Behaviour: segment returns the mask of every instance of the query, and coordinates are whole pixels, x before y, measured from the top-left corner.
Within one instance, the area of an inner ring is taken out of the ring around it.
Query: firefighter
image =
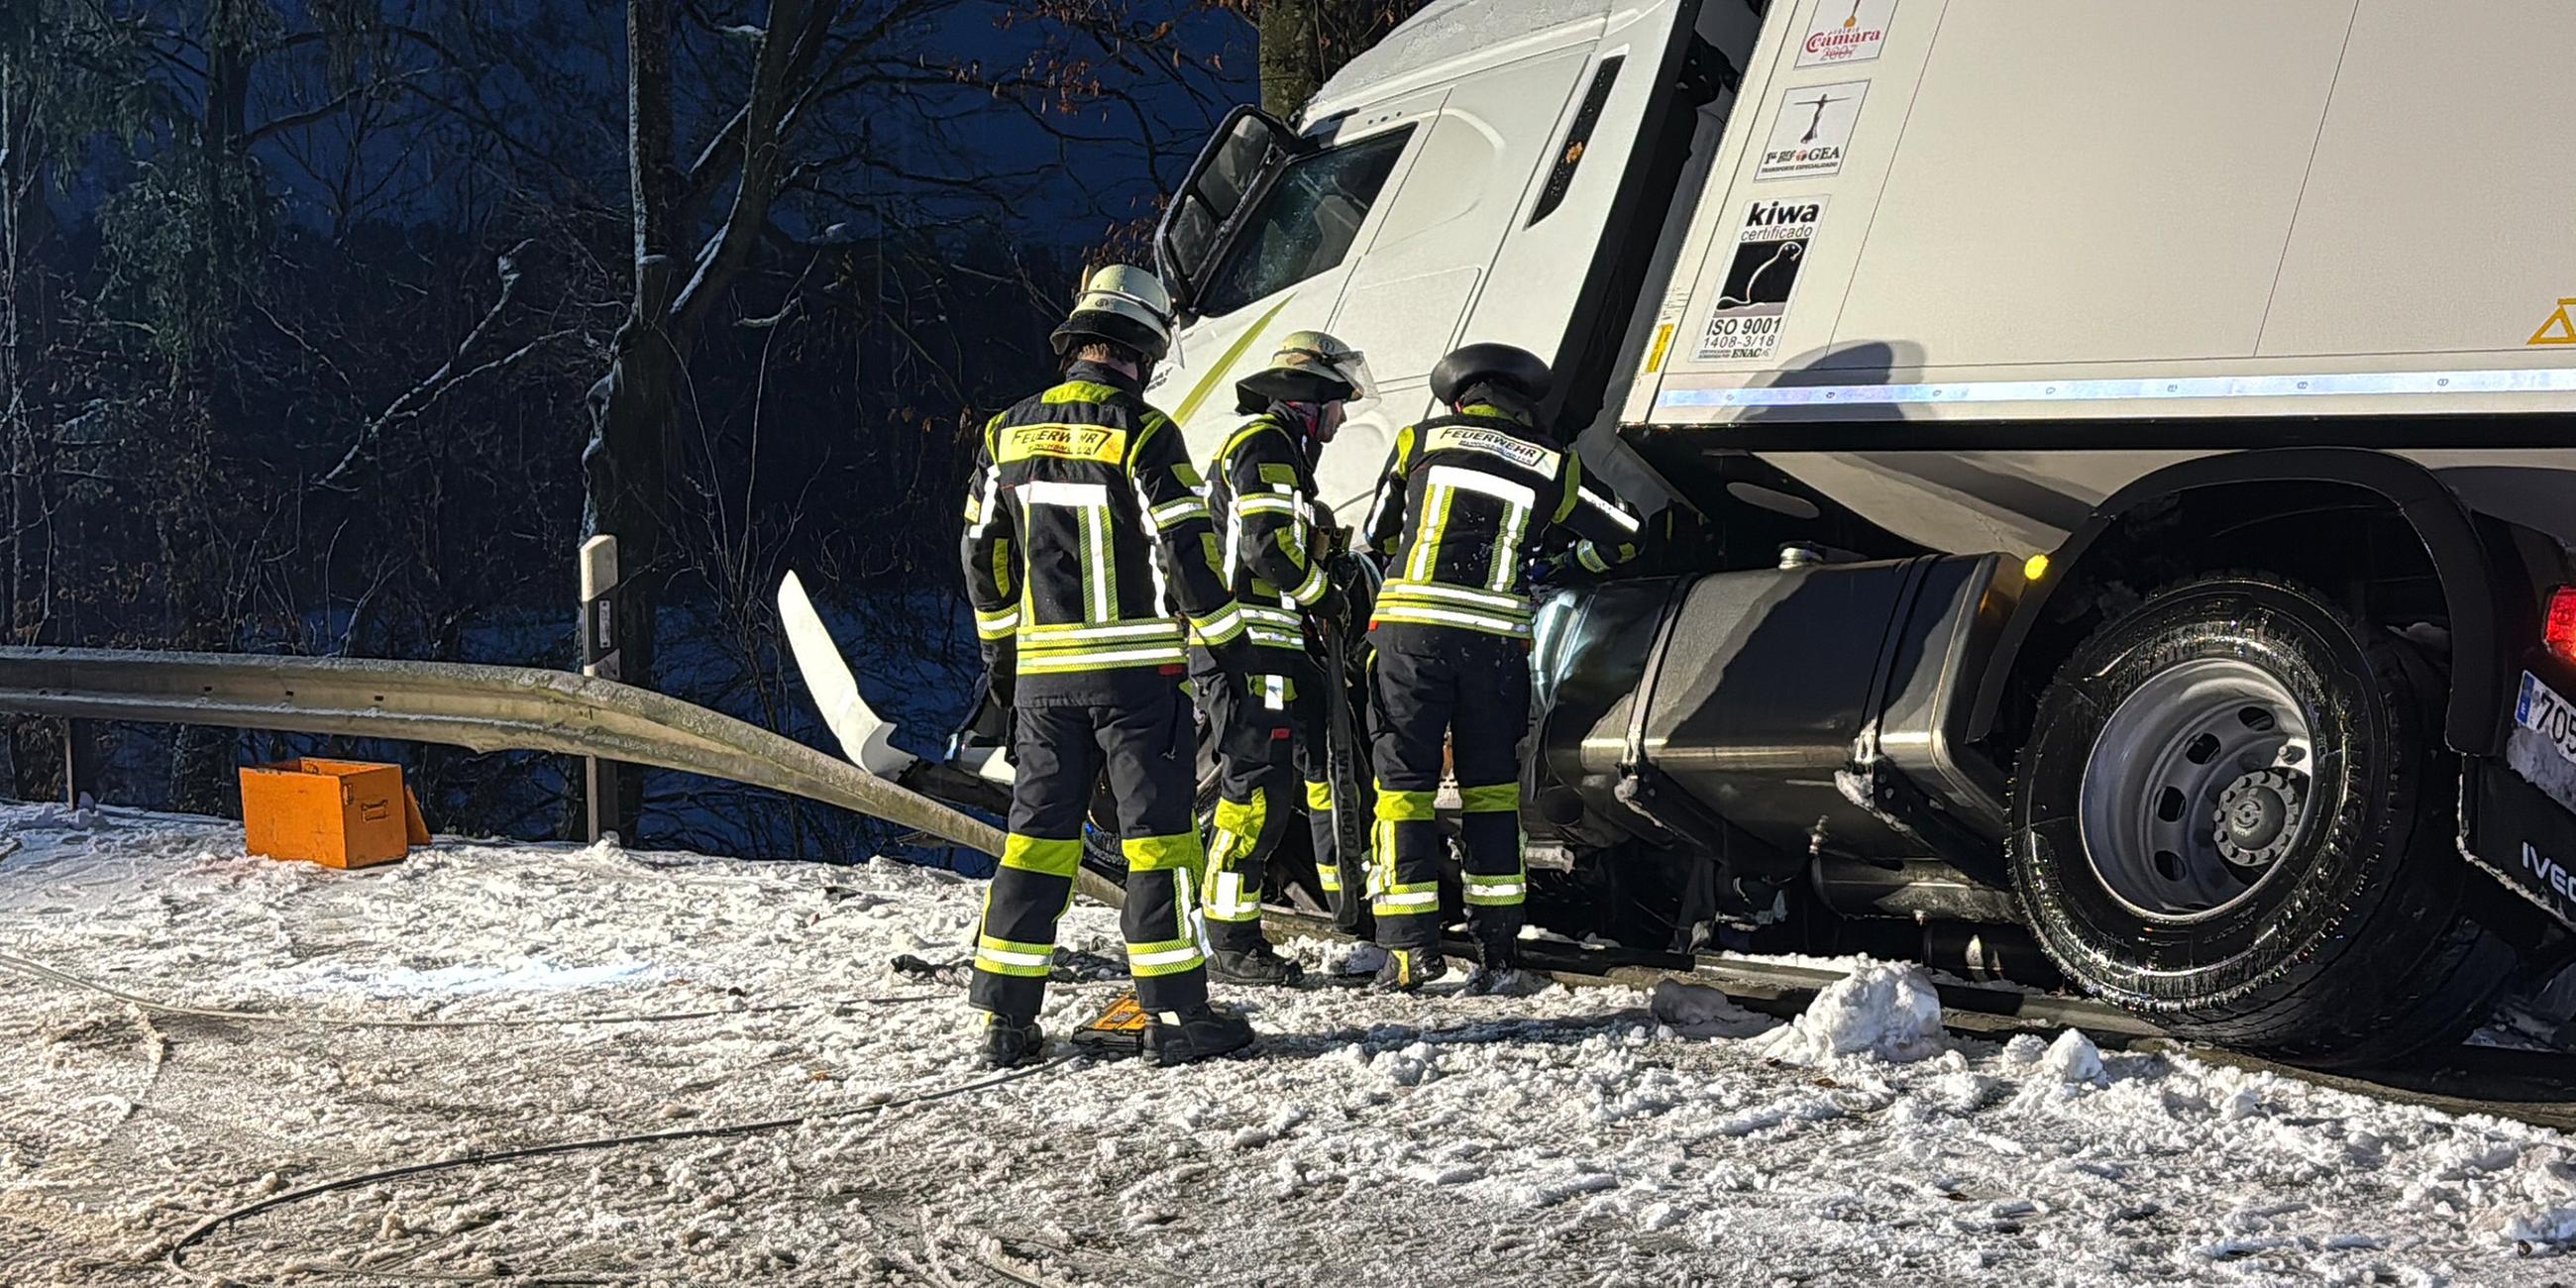
[[[1222,444],[1208,470],[1208,504],[1244,621],[1250,663],[1242,677],[1225,676],[1203,654],[1195,677],[1215,741],[1220,780],[1202,906],[1210,941],[1212,978],[1221,983],[1285,986],[1300,982],[1302,968],[1273,950],[1260,930],[1265,869],[1302,800],[1320,884],[1330,897],[1340,888],[1326,770],[1325,672],[1307,650],[1306,615],[1327,631],[1342,620],[1345,600],[1326,572],[1336,535],[1330,511],[1317,500],[1314,471],[1321,451],[1336,435],[1350,402],[1371,396],[1364,357],[1323,331],[1300,331],[1284,337],[1269,366],[1238,381],[1238,411],[1251,417]]]
[[[1596,575],[1634,557],[1642,523],[1617,497],[1585,477],[1579,456],[1553,442],[1534,414],[1550,390],[1551,374],[1541,358],[1509,345],[1480,342],[1447,354],[1431,372],[1432,394],[1452,412],[1399,432],[1362,533],[1364,548],[1382,554],[1385,577],[1372,616],[1375,764],[1378,788],[1370,883],[1378,942],[1389,954],[1377,977],[1378,986],[1411,991],[1447,972],[1438,947],[1441,835],[1433,807],[1447,750],[1461,798],[1464,902],[1481,963],[1470,989],[1496,988],[1511,979],[1527,884],[1519,823],[1519,747],[1529,719],[1532,604],[1524,559],[1560,526],[1576,539],[1569,558]]]
[[[1195,728],[1184,687],[1192,642],[1208,647],[1226,668],[1243,666],[1243,619],[1216,563],[1217,539],[1177,425],[1141,399],[1144,377],[1169,348],[1173,312],[1161,281],[1141,268],[1111,265],[1090,275],[1052,345],[1064,364],[1062,382],[1000,413],[988,423],[967,499],[963,562],[993,696],[1008,700],[1015,776],[1007,842],[982,915],[969,1003],[988,1013],[983,1055],[987,1067],[1010,1067],[1039,1059],[1045,1041],[1037,1022],[1060,916],[1070,903],[1087,805],[1105,772],[1128,872],[1122,925],[1139,1004],[1149,1015],[1145,1054],[1166,1065],[1237,1051],[1254,1040],[1249,1024],[1209,1002],[1202,938],[1193,906],[1205,856],[1195,817]]]

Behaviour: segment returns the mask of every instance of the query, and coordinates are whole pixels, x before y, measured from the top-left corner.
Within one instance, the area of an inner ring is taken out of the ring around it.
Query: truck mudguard
[[[1990,735],[2004,695],[2014,678],[2024,646],[2056,594],[2085,571],[2085,555],[2095,543],[2151,503],[2217,486],[2255,482],[2328,482],[2358,487],[2384,499],[2419,534],[2441,582],[2454,643],[2444,740],[2461,754],[2494,755],[2510,710],[2518,640],[2537,640],[2536,608],[2517,555],[2481,539],[2471,511],[2425,467],[2392,454],[2348,447],[2260,449],[2191,459],[2142,476],[2102,502],[2049,559],[2049,573],[2025,593],[1985,671],[1969,733],[1976,739]]]

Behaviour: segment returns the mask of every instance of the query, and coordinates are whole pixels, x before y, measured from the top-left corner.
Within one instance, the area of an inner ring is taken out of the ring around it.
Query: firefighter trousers
[[[1070,903],[1083,849],[1083,825],[1096,784],[1105,772],[1128,872],[1122,927],[1140,1006],[1156,1013],[1186,1009],[1207,1002],[1204,947],[1193,916],[1196,884],[1206,864],[1193,810],[1196,725],[1180,686],[1167,678],[1136,699],[1103,705],[1021,706],[1016,712],[1014,789],[1004,854],[986,899],[970,993],[971,1005],[1025,1022],[1040,1010],[1060,917]]]
[[[1531,690],[1527,642],[1463,629],[1388,623],[1373,629],[1373,746],[1378,788],[1369,885],[1379,944],[1390,949],[1432,950],[1438,942],[1443,839],[1433,803],[1443,775],[1444,743],[1460,793],[1463,896],[1471,929],[1481,934],[1518,931],[1527,891],[1519,816],[1520,744],[1528,730]]]
[[[1337,899],[1340,886],[1326,762],[1324,695],[1312,690],[1319,673],[1299,654],[1286,654],[1276,673],[1232,677],[1210,664],[1193,674],[1208,716],[1220,773],[1202,902],[1211,948],[1243,952],[1261,943],[1261,907],[1269,861],[1282,843],[1302,800],[1318,882],[1329,901]]]

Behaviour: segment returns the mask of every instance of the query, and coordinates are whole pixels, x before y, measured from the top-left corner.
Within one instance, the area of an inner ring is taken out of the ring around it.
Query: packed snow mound
[[[1841,1057],[1863,1056],[1900,1064],[1939,1055],[1948,1046],[1940,1024],[1941,1008],[1936,988],[1921,968],[1909,964],[1873,962],[1821,990],[1805,1012],[1790,1024],[1753,1040],[1752,1049],[1769,1058],[1804,1066],[1822,1065]]]

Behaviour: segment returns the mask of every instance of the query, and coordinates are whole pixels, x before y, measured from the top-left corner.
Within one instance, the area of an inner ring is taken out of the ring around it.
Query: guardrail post
[[[90,721],[68,718],[64,723],[63,768],[65,804],[75,808],[81,807],[85,796],[90,796],[97,779],[98,746],[95,727]]]
[[[585,541],[579,550],[583,674],[614,680],[620,679],[624,622],[618,607],[620,580],[616,537],[601,534]],[[588,841],[597,842],[611,831],[628,843],[636,839],[635,804],[628,792],[628,779],[635,771],[622,763],[591,757],[583,760],[583,784]]]

